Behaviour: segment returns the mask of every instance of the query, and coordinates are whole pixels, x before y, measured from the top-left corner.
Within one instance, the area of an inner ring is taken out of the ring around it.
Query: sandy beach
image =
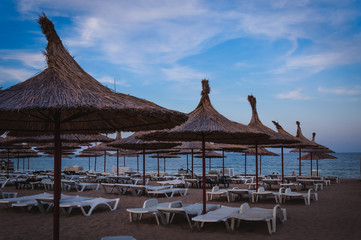
[[[87,191],[80,193],[74,191],[65,193],[71,195],[92,196],[110,198],[120,197],[120,202],[117,210],[112,212],[103,207],[94,211],[90,217],[85,217],[79,209],[73,210],[70,216],[60,216],[60,239],[100,239],[104,236],[129,235],[139,240],[144,239],[229,239],[345,239],[361,239],[360,217],[361,201],[361,182],[357,179],[341,179],[341,183],[325,187],[323,191],[318,191],[320,201],[312,201],[310,206],[306,206],[302,200],[287,201],[282,207],[286,208],[288,221],[283,224],[278,224],[276,233],[269,236],[265,222],[246,222],[241,224],[240,228],[233,231],[228,231],[223,223],[207,224],[202,230],[190,229],[184,216],[177,215],[172,223],[166,226],[158,226],[154,217],[150,215],[145,215],[141,222],[130,223],[127,208],[141,207],[144,201],[150,197],[144,196],[137,197],[130,195],[105,194],[101,188],[96,191]],[[42,214],[35,208],[29,212],[22,209],[8,208],[1,204],[0,209],[1,226],[0,231],[0,239],[34,239],[45,240],[52,239],[52,214]],[[162,197],[158,198],[159,202],[164,202],[180,200],[184,203],[202,202],[201,189],[190,188],[188,196],[169,199]],[[6,186],[4,191],[17,191],[19,196],[29,195],[44,192],[40,190],[15,189],[15,186]],[[237,200],[233,203],[228,203],[226,199],[209,201],[212,203],[216,203],[228,206],[239,207],[244,201]],[[249,206],[254,206],[272,208],[275,204],[274,200],[268,199]]]

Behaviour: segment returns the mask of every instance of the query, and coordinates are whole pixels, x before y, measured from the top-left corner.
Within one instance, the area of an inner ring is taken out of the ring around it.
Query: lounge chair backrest
[[[244,213],[247,212],[248,209],[250,209],[250,207],[248,203],[243,203],[240,207],[240,213]]]
[[[240,189],[237,187],[233,187],[233,189]]]
[[[259,187],[258,190],[258,192],[264,192],[265,191],[264,187]]]
[[[283,187],[282,186],[279,190],[280,195],[281,193],[285,193],[285,188]]]
[[[10,179],[11,178],[7,178],[1,185],[1,188],[4,188],[6,184],[7,184]]]
[[[171,202],[169,205],[169,208],[179,208],[183,206],[183,205],[181,201],[173,201],[175,202]]]
[[[212,192],[216,192],[219,191],[219,186],[215,186],[212,188]]]
[[[286,194],[291,193],[291,188],[286,188],[285,191]]]
[[[158,205],[158,200],[153,198],[154,199],[149,199],[144,202],[143,207],[144,208],[152,207]]]

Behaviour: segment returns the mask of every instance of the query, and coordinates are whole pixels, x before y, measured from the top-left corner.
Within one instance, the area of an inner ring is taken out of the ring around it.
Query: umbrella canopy
[[[266,149],[263,147],[258,147],[257,152],[255,148],[249,147],[245,152],[245,154],[249,155],[260,156],[260,166],[259,165],[260,174],[263,174],[261,173],[262,167],[262,158],[261,156],[279,156],[279,155]],[[282,162],[282,170],[283,168],[283,160]],[[282,172],[283,174],[283,171]]]
[[[256,98],[252,95],[248,95],[248,100],[251,106],[252,110],[252,117],[248,125],[249,126],[260,131],[265,133],[269,135],[270,137],[268,140],[268,145],[275,144],[279,144],[283,143],[284,144],[297,143],[300,141],[292,137],[290,137],[284,134],[279,134],[281,133],[276,132],[263,124],[259,118],[256,106]]]
[[[266,147],[280,147],[281,149],[282,163],[282,182],[284,182],[284,177],[283,158],[283,148],[292,148],[297,147],[299,151],[299,156],[301,156],[301,149],[306,147],[310,147],[311,148],[316,147],[316,145],[303,137],[300,127],[299,128],[299,130],[297,130],[298,134],[296,137],[293,136],[282,128],[282,127],[278,122],[274,121],[272,121],[276,127],[279,134],[286,135],[290,137],[293,137],[300,141],[299,143],[291,144],[285,144],[271,145]],[[299,176],[301,176],[301,160],[299,160]],[[299,122],[298,121],[298,126],[299,126]]]
[[[327,153],[317,152],[313,153],[312,154],[312,159],[314,160],[331,159],[336,159],[338,158],[334,156]],[[309,153],[301,156],[301,160],[311,160],[311,153]]]
[[[263,147],[259,147],[257,153],[258,155],[265,156],[279,156],[279,155],[266,149]],[[249,148],[245,151],[247,154],[248,155],[256,155],[256,151],[255,148],[249,147],[251,148]]]
[[[170,130],[156,131],[144,136],[143,139],[149,140],[153,139],[165,141],[202,141],[202,147],[203,157],[202,161],[203,185],[203,212],[206,212],[205,165],[205,142],[231,143],[238,144],[248,144],[255,143],[259,141],[267,140],[270,136],[268,135],[245,125],[231,121],[216,111],[212,105],[209,97],[210,89],[208,80],[202,79],[202,86],[201,99],[195,110],[188,114],[188,120],[182,124]]]
[[[106,136],[100,134],[96,135],[92,135],[72,134],[64,134],[60,136],[61,142],[80,143],[101,142],[110,142],[114,140]],[[9,143],[45,143],[54,142],[54,136],[50,136],[45,135],[47,136],[36,136],[16,137],[12,137],[10,136],[5,139],[4,140],[4,144]]]
[[[145,150],[152,150],[170,148],[180,145],[180,143],[176,142],[171,142],[149,141],[145,141],[138,138],[138,136],[142,136],[146,132],[137,132],[127,138],[115,140],[107,145],[126,149],[141,150],[143,151],[143,183],[145,183]]]
[[[181,142],[183,143],[179,146],[176,146],[175,149],[182,149],[184,154],[187,154],[187,159],[186,168],[188,172],[188,154],[191,154],[191,176],[193,179],[194,167],[194,158],[193,154],[197,152],[198,150],[202,149],[202,142],[197,141],[195,142]],[[205,149],[210,150],[220,150],[216,145],[206,142],[205,143]],[[186,153],[183,151],[187,149]]]
[[[256,99],[254,96],[250,95],[249,94],[248,99],[252,109],[252,117],[250,123],[247,125],[256,128],[256,129],[269,135],[270,135],[270,138],[267,144],[287,144],[300,142],[298,140],[292,137],[288,137],[287,135],[284,135],[274,131],[266,126],[262,123],[258,116],[256,105]],[[258,167],[257,144],[256,147],[255,159],[256,163],[256,189],[258,189]],[[283,160],[282,161],[282,170],[283,168]],[[282,154],[282,159],[283,159],[283,155]]]
[[[208,151],[205,153],[205,157],[208,158],[222,158],[223,156],[223,155],[214,151]],[[202,158],[203,156],[202,154],[198,154],[194,156],[197,158]]]
[[[188,119],[185,115],[179,112],[168,110],[148,101],[131,96],[114,92],[102,85],[82,69],[64,47],[56,32],[53,23],[44,15],[38,18],[42,30],[48,41],[45,53],[48,67],[36,76],[0,92],[0,132],[11,131],[12,136],[41,135],[54,135],[55,154],[54,161],[54,210],[53,239],[59,239],[59,203],[61,188],[60,184],[61,172],[61,142],[60,135],[70,133],[94,134],[103,133],[111,133],[117,130],[124,130],[129,131],[159,129],[173,127]]]

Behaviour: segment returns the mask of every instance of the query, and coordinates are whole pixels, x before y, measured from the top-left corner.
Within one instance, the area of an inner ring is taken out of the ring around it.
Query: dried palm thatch
[[[202,142],[197,141],[195,142],[182,142],[182,144],[173,148],[177,149],[202,149]],[[205,145],[205,149],[210,150],[219,150],[221,149],[217,145],[206,142]]]
[[[118,129],[130,131],[171,128],[186,120],[185,114],[163,108],[149,101],[124,94],[114,92],[102,85],[82,69],[64,47],[54,28],[53,23],[44,15],[39,17],[39,23],[48,41],[45,54],[47,59],[47,68],[37,75],[21,83],[0,92],[0,132],[7,130],[14,136],[53,134],[55,129],[54,124],[56,118],[60,118],[62,134],[69,133],[92,134],[114,132]]]
[[[236,122],[231,121],[216,111],[213,107],[209,98],[210,88],[207,79],[202,79],[202,86],[201,99],[196,109],[188,114],[188,120],[182,124],[170,130],[154,131],[141,137],[142,139],[147,140],[176,141],[200,141],[204,140],[207,142],[250,144],[254,143],[258,141],[267,140],[269,136],[255,129]]]
[[[223,156],[223,155],[212,150],[213,151],[208,151],[205,153],[205,157],[208,158],[223,158]],[[198,154],[194,156],[197,158],[202,158],[202,154]],[[225,156],[224,156],[225,159],[227,157]]]
[[[250,123],[247,125],[249,126],[260,131],[270,135],[270,137],[268,140],[268,145],[277,144],[284,144],[297,143],[300,141],[295,138],[287,135],[276,132],[263,124],[259,118],[257,111],[256,104],[256,98],[252,95],[248,95],[248,100],[251,106],[252,110],[252,117]]]
[[[257,151],[257,154],[261,156],[279,156],[279,155],[273,152],[268,150],[263,147],[259,147]],[[256,155],[256,151],[255,148],[249,147],[251,148],[248,148],[246,152],[248,156],[249,155]]]
[[[154,158],[179,158],[181,157],[175,154],[163,153],[156,153],[158,154],[154,154],[149,157]]]
[[[249,147],[250,146],[235,144],[214,144],[217,148],[223,150],[227,152],[246,152]]]
[[[283,129],[281,125],[277,122],[276,121],[272,121],[276,128],[279,134],[287,136],[290,138],[293,138],[299,141],[298,143],[288,144],[280,144],[268,145],[265,147],[273,147],[278,148],[276,147],[292,148],[296,147],[301,148],[309,147],[310,148],[316,147],[316,145],[308,140],[307,138],[306,141],[301,132],[301,134],[294,136],[289,133]],[[298,137],[301,136],[303,137]]]
[[[142,150],[144,149],[151,150],[159,149],[172,148],[181,144],[182,143],[175,142],[155,141],[145,141],[138,138],[138,136],[142,136],[146,132],[137,132],[128,137],[118,140],[116,140],[110,143],[107,144],[110,146],[117,147],[125,149]]]
[[[315,132],[313,133],[312,134],[312,143],[313,143],[317,146],[313,148],[308,148],[302,149],[302,152],[312,152],[317,153],[315,152],[326,153],[333,153],[335,152],[326,147],[322,145],[315,142],[315,138],[316,134]]]
[[[100,134],[94,135],[71,134],[64,134],[60,136],[61,142],[80,143],[103,142],[110,142],[114,140],[106,136]],[[13,137],[9,136],[4,140],[4,144],[21,143],[45,143],[54,142],[54,136],[50,135],[47,135],[43,136],[37,136],[17,137]]]
[[[331,159],[336,159],[338,158],[334,156],[327,153],[319,152],[314,152],[314,154],[313,152],[311,157],[311,154],[311,153],[306,154],[301,156],[301,160],[314,160]]]
[[[70,150],[80,149],[81,147],[76,143],[66,143],[62,144],[62,146],[63,151],[64,150],[69,149],[67,150],[72,149]],[[55,147],[54,146],[52,143],[47,143],[49,144],[44,144],[36,147],[35,150],[41,151],[46,150],[54,150]]]
[[[296,138],[300,139],[301,143],[304,144],[308,144],[307,148],[317,148],[317,146],[316,144],[305,137],[304,136],[301,129],[299,121],[296,121],[297,129]],[[297,147],[297,148],[290,151],[291,152],[296,152],[303,151],[303,148],[301,147]]]

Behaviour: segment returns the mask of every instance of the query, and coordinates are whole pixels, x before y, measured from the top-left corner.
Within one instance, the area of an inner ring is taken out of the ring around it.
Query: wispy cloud
[[[2,75],[3,80],[10,79],[14,79],[18,81],[24,81],[33,76],[35,73],[34,71],[30,71],[26,69],[20,69],[8,68],[0,67],[0,75]]]
[[[302,90],[300,87],[299,89],[295,90],[285,93],[281,93],[277,95],[277,98],[282,99],[301,100],[306,100],[310,99],[310,97],[305,95],[303,95]]]
[[[321,50],[317,47],[301,56],[292,56],[299,47],[297,39],[307,39],[324,47],[324,43],[327,39],[322,32],[325,27],[333,28],[336,36],[344,24],[352,20],[360,14],[353,9],[343,7],[345,3],[335,1],[328,7],[319,7],[310,4],[309,0],[291,1],[284,0],[252,2],[248,1],[222,2],[221,8],[217,2],[210,4],[206,1],[196,0],[172,1],[123,1],[109,0],[105,5],[103,1],[72,0],[52,1],[27,1],[23,0],[18,3],[20,11],[25,14],[31,12],[38,14],[39,9],[46,10],[55,16],[70,10],[73,14],[68,14],[73,24],[68,30],[64,42],[71,47],[75,47],[74,52],[96,48],[102,54],[103,59],[114,64],[126,66],[127,70],[139,73],[153,71],[155,64],[179,64],[179,60],[205,51],[215,45],[228,40],[241,37],[254,38],[262,38],[271,41],[279,39],[288,39],[291,44],[291,48],[279,57],[283,62],[282,66],[272,72],[278,74],[301,69],[306,69],[313,73],[321,71],[326,68],[332,66],[351,63],[360,59],[355,52],[360,52],[360,47],[345,47],[351,50],[347,52],[341,49],[346,45],[341,41],[329,51]],[[240,63],[240,67],[245,67],[247,63]],[[361,46],[358,44],[349,44],[355,46]]]
[[[124,80],[118,80],[112,77],[108,76],[104,76],[100,78],[97,78],[98,81],[104,84],[113,84],[112,87],[114,84],[115,83],[117,85],[125,87],[130,87],[131,85]]]
[[[9,50],[5,49],[7,50],[0,50],[0,59],[7,60],[14,60],[22,62],[25,65],[31,67],[35,69],[40,69],[46,66],[45,57],[43,54],[39,53],[31,53],[25,50]]]
[[[164,73],[167,80],[174,81],[180,83],[189,83],[187,82],[192,81],[196,80],[199,81],[204,78],[207,77],[205,74],[186,66],[175,66],[171,68],[163,68],[162,71]]]
[[[361,95],[361,87],[359,84],[352,89],[347,89],[343,87],[334,88],[330,88],[318,87],[318,91],[324,93],[328,93],[340,95],[348,95],[352,96],[357,95]]]

